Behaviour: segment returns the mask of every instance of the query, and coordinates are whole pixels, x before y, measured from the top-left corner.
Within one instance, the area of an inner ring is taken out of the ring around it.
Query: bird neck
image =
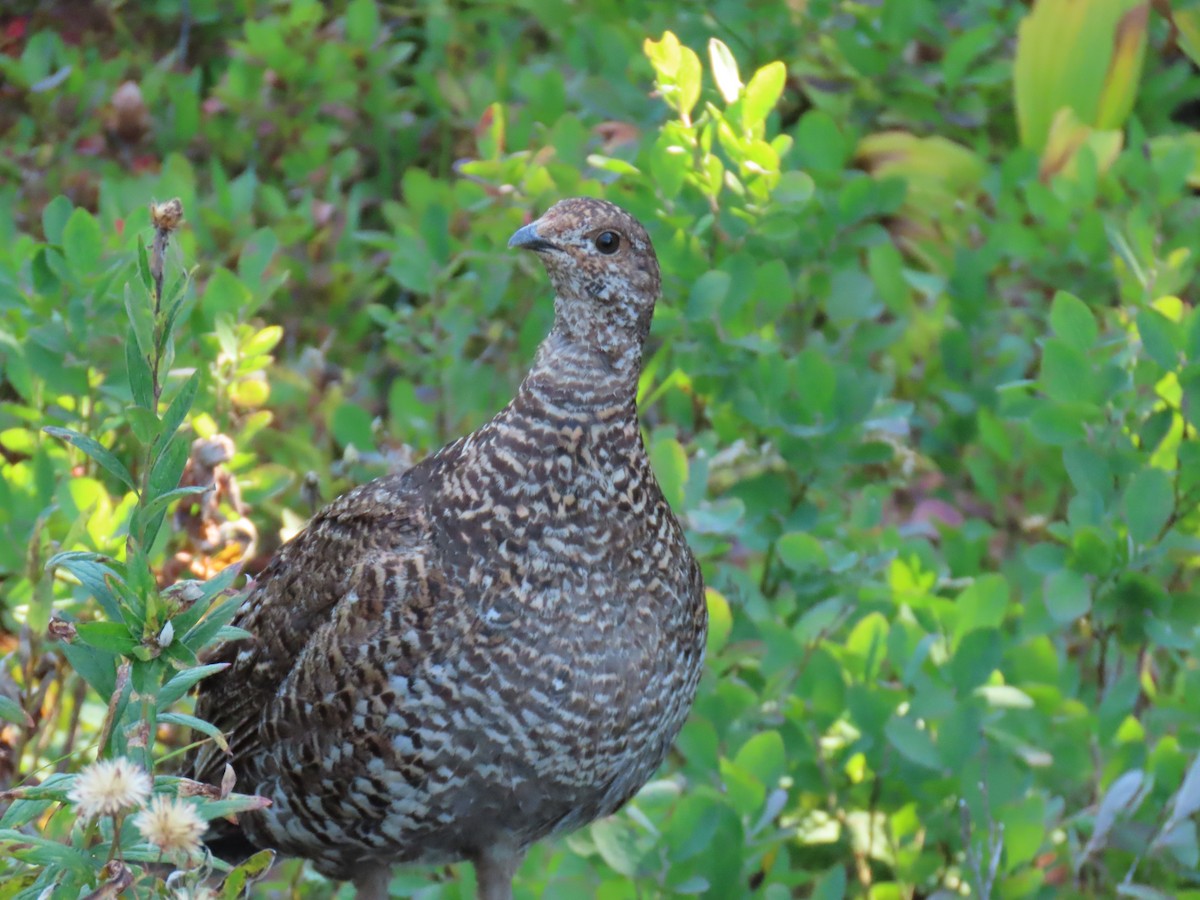
[[[618,339],[604,344],[596,340],[579,338],[561,321],[556,321],[554,328],[539,347],[532,367],[521,387],[521,392],[530,392],[560,407],[584,412],[591,410],[631,409],[636,417],[635,399],[641,370],[641,344],[640,340]],[[601,349],[608,345],[615,349]]]

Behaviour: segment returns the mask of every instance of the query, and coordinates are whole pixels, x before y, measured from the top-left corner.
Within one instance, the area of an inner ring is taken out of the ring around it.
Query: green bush
[[[516,884],[520,897],[769,897],[1060,896],[1200,897],[1200,700],[1196,655],[1200,607],[1200,313],[1195,312],[1200,132],[1192,132],[1200,13],[1130,0],[934,3],[781,2],[412,4],[156,0],[76,19],[29,4],[0,24],[0,399],[0,790],[0,897],[83,896],[103,885],[151,897],[220,882],[230,898],[248,882],[318,898],[336,891],[293,861],[265,873],[266,854],[232,874],[197,851],[156,849],[134,802],[85,818],[93,760],[124,758],[204,818],[248,808],[254,798],[188,784],[171,774],[188,741],[221,739],[188,713],[204,647],[226,635],[239,573],[254,574],[319,503],[479,425],[510,397],[553,313],[536,263],[504,249],[511,231],[564,195],[605,194],[647,223],[666,275],[639,398],[654,469],[704,564],[712,623],[707,674],[667,768],[622,813],[531,852]],[[471,897],[470,869],[397,872],[394,896]],[[175,197],[187,215],[163,255],[145,206]]]

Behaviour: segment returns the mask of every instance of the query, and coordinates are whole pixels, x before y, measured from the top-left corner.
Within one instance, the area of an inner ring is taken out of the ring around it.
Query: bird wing
[[[400,476],[379,479],[347,493],[319,513],[304,531],[284,545],[251,587],[232,624],[251,633],[251,637],[226,642],[214,648],[204,661],[229,663],[228,668],[204,681],[197,701],[196,715],[220,728],[229,737],[230,755],[211,744],[202,745],[193,764],[193,778],[211,782],[218,780],[226,762],[234,764],[259,741],[258,724],[262,712],[289,674],[304,663],[304,653],[315,634],[345,620],[337,612],[350,598],[350,609],[370,607],[375,615],[363,617],[362,626],[379,615],[378,605],[394,598],[386,596],[389,587],[383,581],[385,569],[416,554],[428,532],[421,504]]]

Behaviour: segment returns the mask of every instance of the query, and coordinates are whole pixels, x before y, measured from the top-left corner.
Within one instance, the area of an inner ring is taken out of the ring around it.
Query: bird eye
[[[620,240],[619,235],[612,231],[604,231],[595,238],[595,245],[600,252],[607,255],[611,255],[617,251],[620,245]]]

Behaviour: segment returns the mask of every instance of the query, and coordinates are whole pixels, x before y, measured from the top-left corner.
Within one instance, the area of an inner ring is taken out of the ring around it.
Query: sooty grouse
[[[701,572],[651,470],[640,435],[634,394],[661,276],[645,228],[616,205],[595,199],[570,199],[514,233],[509,245],[538,253],[556,291],[554,324],[514,399],[493,420],[402,473],[366,484],[338,498],[282,549],[252,586],[234,622],[255,636],[219,647],[212,658],[232,665],[203,684],[196,713],[226,731],[239,784],[273,800],[268,809],[241,817],[249,842],[310,859],[326,876],[357,881],[361,896],[383,896],[393,863],[473,860],[483,898],[510,898],[512,875],[531,843],[614,812],[644,784],[662,762],[691,707],[702,665],[707,618]],[[228,758],[209,744],[194,761],[196,777],[215,780]]]

